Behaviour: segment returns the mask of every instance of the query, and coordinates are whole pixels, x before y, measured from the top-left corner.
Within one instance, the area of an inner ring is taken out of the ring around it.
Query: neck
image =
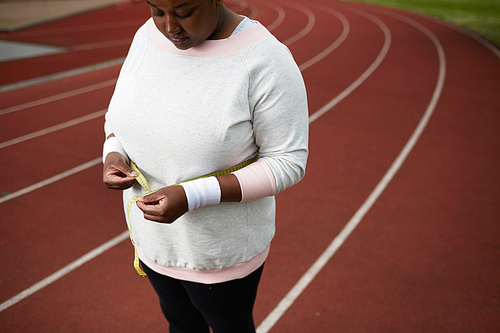
[[[232,33],[236,27],[242,20],[241,16],[240,16],[233,12],[223,5],[220,8],[219,16],[219,20],[215,30],[207,39],[221,39],[228,38]]]

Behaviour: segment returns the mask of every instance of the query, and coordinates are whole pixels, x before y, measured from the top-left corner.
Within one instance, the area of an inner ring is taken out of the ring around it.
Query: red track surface
[[[277,196],[278,206],[277,234],[265,269],[255,309],[256,324],[262,323],[343,229],[359,216],[359,224],[308,284],[277,316],[277,322],[261,326],[260,332],[500,332],[500,176],[500,100],[496,96],[500,82],[500,58],[493,51],[463,31],[421,15],[369,5],[322,0],[284,2],[252,0],[243,8],[232,1],[229,6],[274,28],[272,32],[290,48],[300,66],[338,41],[339,45],[319,61],[303,70],[309,96],[311,115],[351,87],[350,93],[335,101],[329,111],[311,123],[310,156],[306,178],[295,187]],[[5,196],[0,203],[0,242],[3,268],[0,272],[0,301],[4,307],[13,297],[126,230],[119,193],[107,191],[101,183],[101,164],[95,160],[91,167],[10,200]],[[0,192],[15,192],[100,157],[103,136],[103,116],[7,146],[6,142],[107,108],[119,65],[79,75],[0,92]],[[61,278],[0,312],[1,332],[165,332],[168,326],[162,316],[155,295],[147,281],[138,277],[132,267],[133,249],[126,239]],[[69,53],[0,63],[0,86],[123,57],[134,31],[149,16],[145,3],[121,8],[111,7],[9,34],[0,34],[0,39],[70,47]],[[410,153],[371,205],[364,204],[426,116],[432,116]],[[37,105],[23,105],[28,103],[107,81],[104,87]],[[81,50],[81,45],[99,47]]]

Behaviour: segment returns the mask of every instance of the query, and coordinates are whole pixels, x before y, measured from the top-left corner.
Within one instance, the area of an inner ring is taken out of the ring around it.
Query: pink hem
[[[222,56],[232,54],[241,51],[265,38],[272,36],[270,32],[265,27],[258,23],[237,34],[224,39],[212,40],[207,40],[197,46],[184,50],[177,49],[157,28],[152,18],[150,18],[147,23],[147,29],[150,40],[155,46],[167,52],[192,56]]]
[[[266,261],[270,248],[270,244],[265,250],[250,260],[250,261],[237,264],[230,267],[214,270],[203,271],[182,267],[170,267],[161,265],[151,261],[144,254],[140,247],[136,247],[140,260],[157,273],[181,280],[207,284],[212,284],[225,282],[245,277],[260,267]]]

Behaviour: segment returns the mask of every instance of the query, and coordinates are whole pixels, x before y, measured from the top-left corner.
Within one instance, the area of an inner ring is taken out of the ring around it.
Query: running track
[[[295,187],[278,195],[277,230],[254,309],[259,332],[500,332],[500,100],[496,96],[500,85],[500,53],[487,42],[468,32],[425,16],[376,6],[328,0],[289,1],[231,0],[228,6],[263,23],[290,48],[302,70],[308,90],[311,117],[310,156],[306,178]],[[124,57],[135,29],[149,16],[145,3],[122,7],[112,7],[9,34],[0,34],[1,39],[68,47],[64,54],[0,63],[0,193],[0,242],[2,265],[0,272],[0,327],[3,332],[165,332],[167,327],[148,281],[139,278],[132,267],[133,251],[127,236],[119,193],[107,191],[101,183],[100,155],[103,138],[103,114],[112,93],[120,65],[114,62],[81,73],[34,84],[12,85],[16,83]]]

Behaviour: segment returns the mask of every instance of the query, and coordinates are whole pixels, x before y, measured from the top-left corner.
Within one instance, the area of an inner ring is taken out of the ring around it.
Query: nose
[[[176,34],[181,32],[182,29],[178,22],[177,18],[173,15],[167,15],[169,14],[165,15],[166,19],[165,26],[165,30],[167,34],[172,35]]]

